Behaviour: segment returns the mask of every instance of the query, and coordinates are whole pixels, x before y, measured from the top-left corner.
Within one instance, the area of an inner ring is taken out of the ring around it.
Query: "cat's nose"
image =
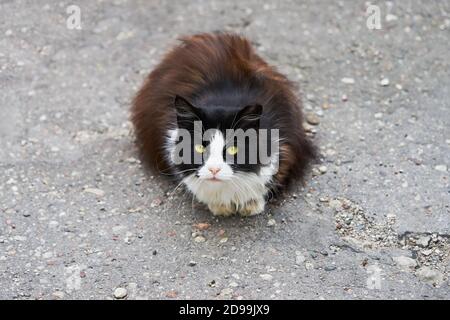
[[[208,170],[214,175],[215,175],[222,169],[215,167],[209,167]]]

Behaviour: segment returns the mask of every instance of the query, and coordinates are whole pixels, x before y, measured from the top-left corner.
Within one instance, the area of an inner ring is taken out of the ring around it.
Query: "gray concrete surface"
[[[366,26],[366,1],[221,1],[42,1],[0,0],[0,299],[127,299],[220,298],[243,299],[354,299],[381,298],[450,299],[450,186],[449,179],[450,155],[450,1],[373,1],[381,8],[382,30],[369,30]],[[298,186],[282,200],[271,204],[265,214],[250,219],[216,219],[192,201],[191,197],[160,177],[153,176],[141,166],[128,119],[129,101],[148,73],[179,35],[214,30],[238,31],[248,35],[262,55],[300,85],[307,112],[319,116],[320,124],[308,127],[324,154],[304,186]],[[66,26],[68,4],[80,6],[82,30],[70,30]]]

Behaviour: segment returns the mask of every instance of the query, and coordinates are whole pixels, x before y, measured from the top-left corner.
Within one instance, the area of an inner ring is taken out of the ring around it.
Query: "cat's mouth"
[[[206,179],[207,181],[214,182],[220,182],[223,180],[216,177],[213,177],[211,178]]]

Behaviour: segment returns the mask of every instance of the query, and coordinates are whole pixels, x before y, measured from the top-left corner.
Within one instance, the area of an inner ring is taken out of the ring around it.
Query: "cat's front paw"
[[[264,211],[265,203],[264,199],[253,199],[249,201],[243,206],[243,207],[239,209],[239,214],[242,216],[251,216],[256,215]]]
[[[222,216],[227,217],[232,215],[236,213],[236,209],[234,205],[230,204],[224,205],[226,204],[209,204],[208,206],[209,210],[213,213],[214,216]]]

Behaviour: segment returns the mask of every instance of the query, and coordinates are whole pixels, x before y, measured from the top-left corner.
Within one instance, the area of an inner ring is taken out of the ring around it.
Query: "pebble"
[[[320,165],[318,169],[321,174],[325,174],[327,171],[327,167],[323,165],[321,167]]]
[[[102,190],[97,188],[87,188],[83,191],[90,193],[91,193],[99,197],[103,197],[105,194],[106,193]]]
[[[114,297],[117,299],[122,299],[126,297],[127,295],[127,290],[125,288],[119,287],[114,290]]]
[[[354,84],[355,82],[356,81],[352,78],[345,77],[340,80],[345,84]]]
[[[324,270],[327,271],[332,271],[337,269],[337,267],[332,265],[328,266],[325,266]]]
[[[332,199],[334,200],[329,201],[329,206],[337,211],[342,209],[342,203],[341,201],[337,199]]]
[[[443,280],[443,274],[440,272],[436,270],[430,268],[426,266],[423,266],[416,271],[416,276],[423,281],[429,284],[434,285],[439,285]]]
[[[427,247],[429,244],[431,240],[431,237],[429,236],[421,236],[420,238],[416,240],[416,244],[422,247]]]
[[[194,241],[198,243],[202,243],[206,241],[206,239],[202,236],[196,236],[194,239]]]
[[[188,263],[189,264],[187,265],[192,267],[197,265],[197,262],[193,261],[191,261]]]
[[[393,259],[397,266],[399,266],[401,270],[407,271],[414,270],[417,265],[417,261],[409,257],[403,256],[396,256],[398,257],[393,257]]]
[[[220,295],[227,296],[232,295],[232,294],[234,290],[230,288],[225,288],[221,290]]]
[[[264,280],[269,281],[273,279],[273,276],[269,274],[261,274],[260,277]]]
[[[307,113],[306,116],[306,120],[309,124],[314,125],[318,125],[320,123],[320,119],[319,118],[316,114],[312,113]]]
[[[65,295],[64,292],[60,291],[56,291],[52,293],[52,296],[56,299],[63,299]]]
[[[211,226],[209,223],[198,223],[193,225],[194,227],[195,228],[201,231],[206,230]]]
[[[388,78],[384,78],[380,81],[380,85],[383,86],[387,86],[391,83],[390,82]]]
[[[386,22],[390,22],[398,20],[398,17],[395,15],[391,14],[387,14],[385,18]]]
[[[447,170],[447,166],[445,165],[436,165],[435,168],[435,170],[442,172],[446,172]]]
[[[303,264],[306,260],[305,256],[299,251],[296,251],[296,255],[295,262],[296,265],[303,265]]]
[[[381,119],[383,116],[383,114],[381,113],[375,113],[374,116],[376,119]]]
[[[220,243],[226,243],[228,241],[228,237],[224,237],[220,239],[219,242]]]
[[[267,223],[268,228],[269,227],[272,227],[276,225],[276,221],[273,219],[269,219]]]

